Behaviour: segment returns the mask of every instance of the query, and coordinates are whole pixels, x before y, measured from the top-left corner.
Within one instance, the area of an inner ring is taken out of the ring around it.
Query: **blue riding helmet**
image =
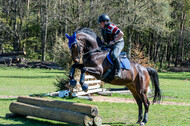
[[[106,21],[109,21],[110,19],[108,15],[104,14],[102,15],[98,18],[98,23]]]

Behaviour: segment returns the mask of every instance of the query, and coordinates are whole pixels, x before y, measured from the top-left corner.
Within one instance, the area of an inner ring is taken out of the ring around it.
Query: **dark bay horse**
[[[107,56],[109,50],[103,50],[100,48],[101,44],[101,40],[98,38],[94,32],[87,28],[83,28],[75,31],[73,35],[71,36],[66,35],[69,40],[68,44],[72,54],[72,58],[74,62],[73,66],[72,66],[70,75],[71,81],[71,83],[75,83],[74,76],[75,68],[77,68],[81,69],[81,74],[80,83],[83,87],[84,91],[87,87],[84,83],[84,79],[85,73],[86,72],[94,76],[99,79],[103,79],[102,78],[112,66],[112,64],[108,61]],[[150,79],[152,80],[152,84],[155,90],[154,92],[154,96],[153,103],[154,103],[161,100],[161,92],[159,86],[159,82],[158,75],[155,69],[151,68],[150,67],[146,68],[137,63],[130,61],[131,68],[129,70],[125,69],[122,69],[122,77],[121,79],[117,79],[113,78],[110,80],[109,78],[109,83],[115,85],[124,85],[130,90],[134,97],[138,105],[139,112],[137,124],[138,123],[143,126],[146,122],[147,124],[148,116],[148,112],[150,103],[147,97],[147,91],[149,84]],[[142,104],[144,104],[145,111],[144,114],[144,119],[143,116],[143,111]],[[83,58],[83,62],[84,63],[80,64],[80,60],[81,56]],[[104,77],[103,81],[106,80]],[[107,77],[111,76],[109,74]]]

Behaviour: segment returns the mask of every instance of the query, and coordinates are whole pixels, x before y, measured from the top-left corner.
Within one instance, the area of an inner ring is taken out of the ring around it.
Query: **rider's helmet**
[[[106,21],[109,21],[110,19],[108,15],[104,14],[102,15],[98,18],[98,23]]]

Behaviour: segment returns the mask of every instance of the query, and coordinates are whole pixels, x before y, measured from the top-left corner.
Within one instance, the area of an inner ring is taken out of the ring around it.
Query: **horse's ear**
[[[76,32],[74,32],[73,36],[76,36]]]
[[[69,39],[70,36],[66,33],[65,34],[68,39]]]

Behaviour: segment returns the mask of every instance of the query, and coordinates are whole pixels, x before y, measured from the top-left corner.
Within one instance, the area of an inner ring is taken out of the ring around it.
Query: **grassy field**
[[[15,126],[60,126],[58,125],[73,126],[68,124],[60,122],[53,121],[37,118],[28,118],[24,119],[20,118],[14,119],[6,119],[4,114],[9,113],[9,106],[12,101],[16,101],[16,98],[10,98],[10,96],[23,96],[34,94],[43,94],[56,91],[56,89],[53,84],[56,80],[56,76],[63,76],[63,71],[57,70],[32,69],[18,69],[9,67],[0,68],[0,126],[8,126],[6,125]],[[51,99],[67,101],[91,104],[97,105],[100,110],[100,114],[103,118],[103,124],[115,125],[128,126],[136,125],[138,109],[136,104],[117,103],[99,102],[95,102],[74,98],[76,99],[68,99],[45,97]],[[146,126],[190,126],[190,106],[170,105],[164,105],[156,104],[150,106],[149,116],[149,120]],[[190,73],[159,73],[160,81],[160,86],[162,90],[164,97],[163,101],[167,101],[182,102],[190,103]],[[122,95],[116,94],[110,97],[122,97],[126,98],[133,97],[130,95]],[[106,83],[105,88],[111,88],[116,86],[114,86],[107,84]]]

